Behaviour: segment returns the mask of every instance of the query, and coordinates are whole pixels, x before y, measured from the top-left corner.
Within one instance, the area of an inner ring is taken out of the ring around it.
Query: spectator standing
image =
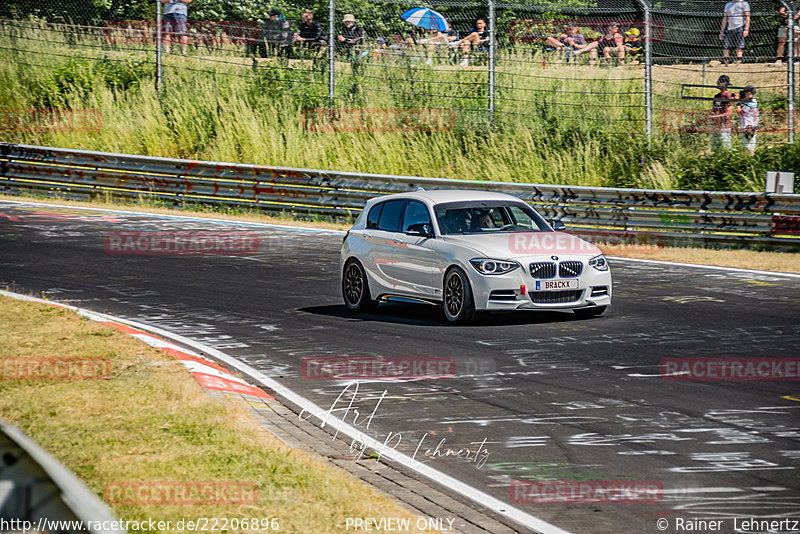
[[[294,34],[296,41],[302,44],[320,46],[324,45],[326,40],[326,35],[322,27],[318,22],[314,20],[314,16],[312,10],[305,10],[301,16],[301,23],[298,32]]]
[[[473,47],[477,49],[483,46],[488,46],[490,37],[486,22],[484,19],[476,19],[476,28],[466,37],[460,41],[459,46],[461,47],[463,56],[459,66],[465,67],[469,65],[469,57],[470,49]]]
[[[739,96],[741,101],[737,106],[737,112],[740,117],[740,130],[742,134],[742,145],[749,150],[751,154],[755,154],[757,130],[759,123],[759,115],[758,104],[755,96],[755,89],[752,85],[745,86]]]
[[[710,126],[714,129],[711,133],[711,146],[712,150],[718,150],[722,148],[730,150],[732,145],[731,138],[731,117],[733,109],[734,95],[727,89],[730,84],[730,79],[727,75],[723,75],[718,78],[717,85],[719,91],[714,97],[710,118]]]
[[[278,9],[272,9],[269,13],[269,18],[264,24],[262,28],[262,39],[269,51],[270,55],[281,57],[289,58],[291,49],[292,35],[290,23]]]
[[[778,30],[778,40],[776,54],[776,65],[781,65],[788,39],[789,27],[788,28],[789,18],[788,13],[785,7],[781,6],[779,9],[779,16],[781,20],[781,25]],[[794,22],[794,56],[797,57],[800,55],[800,10],[793,16]]]
[[[341,34],[336,37],[340,45],[348,50],[348,56],[352,59],[358,46],[363,44],[365,32],[363,27],[357,23],[353,14],[346,14],[343,18],[344,29]]]
[[[720,38],[723,42],[723,55],[725,66],[729,64],[730,49],[736,49],[736,64],[740,64],[745,46],[745,38],[749,36],[750,20],[750,6],[748,2],[744,0],[733,0],[726,3],[720,31]]]
[[[188,16],[188,4],[193,0],[161,0],[163,4],[166,4],[163,20],[163,27],[164,35],[163,40],[166,53],[170,53],[171,36],[174,35],[179,38],[182,48],[183,55],[186,55],[188,50],[188,36],[186,32]]]

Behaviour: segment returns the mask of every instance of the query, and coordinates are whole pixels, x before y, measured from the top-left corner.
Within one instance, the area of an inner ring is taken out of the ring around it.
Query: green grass
[[[438,64],[432,69],[416,59],[365,62],[354,69],[346,62],[337,63],[336,104],[340,108],[453,110],[454,127],[439,131],[359,131],[317,132],[304,130],[301,119],[304,110],[328,105],[326,61],[296,61],[287,66],[266,59],[254,70],[250,59],[230,47],[212,57],[204,47],[191,47],[189,56],[166,55],[163,95],[159,101],[152,74],[153,54],[140,50],[122,51],[94,37],[72,36],[69,45],[65,33],[48,32],[51,43],[42,43],[32,29],[0,31],[0,46],[24,51],[5,51],[0,60],[0,110],[55,108],[98,109],[104,119],[100,131],[29,131],[19,129],[3,132],[7,141],[160,156],[390,174],[594,186],[701,189],[760,190],[765,171],[798,168],[800,147],[782,146],[783,136],[760,135],[760,149],[755,159],[739,151],[709,155],[707,136],[657,133],[649,144],[644,136],[642,67],[542,66],[538,55],[520,49],[498,54],[498,95],[494,128],[487,128],[486,71],[480,68],[463,69]],[[664,78],[691,76],[664,71]],[[668,98],[660,105],[676,107]],[[679,89],[668,84],[665,94]]]

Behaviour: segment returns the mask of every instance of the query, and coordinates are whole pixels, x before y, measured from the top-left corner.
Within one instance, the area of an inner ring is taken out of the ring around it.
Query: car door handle
[[[393,238],[394,243],[399,244],[404,244],[404,241],[401,239],[397,238]]]
[[[363,235],[363,237],[367,239],[371,239],[372,238],[372,234],[367,232],[364,232]]]

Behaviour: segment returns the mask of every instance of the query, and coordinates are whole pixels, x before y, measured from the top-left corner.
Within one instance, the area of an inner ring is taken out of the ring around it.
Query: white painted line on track
[[[142,215],[163,218],[185,219],[196,221],[207,221],[224,224],[237,225],[253,226],[288,229],[294,231],[317,233],[324,233],[338,235],[345,235],[345,231],[334,229],[322,229],[271,223],[264,223],[249,221],[236,221],[228,219],[223,219],[186,215],[160,214],[141,211],[94,207],[76,206],[67,204],[47,203],[40,203],[28,201],[23,201],[0,199],[0,204],[5,202],[45,207],[56,207],[80,210],[85,210],[136,215]]]
[[[391,448],[386,448],[385,444],[364,434],[309,400],[252,367],[214,348],[181,335],[147,324],[57,302],[1,290],[0,295],[22,300],[63,307],[74,311],[87,318],[101,322],[111,321],[127,325],[134,328],[148,331],[214,357],[237,369],[262,385],[270,389],[303,411],[309,413],[321,422],[320,427],[328,424],[338,432],[362,443],[375,451],[381,451],[381,456],[394,461],[445,487],[502,516],[543,534],[570,534],[570,533],[535,516],[508,504],[480,490]]]
[[[119,210],[108,208],[85,207],[53,203],[39,203],[35,202],[0,199],[0,204],[5,202],[37,206],[52,207],[52,206],[75,209],[150,216],[164,218],[184,219],[196,221],[209,221],[222,224],[241,225],[274,228],[303,232],[337,235],[345,235],[345,231],[333,229],[320,229],[272,223],[264,223],[245,221],[240,222],[231,220],[185,215],[160,214],[127,210]],[[606,256],[616,261],[623,261],[649,263],[670,266],[675,266],[721,270],[757,274],[785,276],[795,278],[800,278],[800,274],[720,266],[687,263],[659,260]]]
[[[608,256],[609,259],[634,262],[659,264],[664,265],[717,270],[740,272],[752,274],[775,275],[796,278],[800,278],[800,274],[774,271],[757,270],[751,269],[697,264],[658,260],[632,258]]]

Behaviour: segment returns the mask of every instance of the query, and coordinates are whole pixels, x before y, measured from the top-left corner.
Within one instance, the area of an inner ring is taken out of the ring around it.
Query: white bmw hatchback
[[[572,310],[578,315],[593,316],[602,314],[611,303],[612,279],[608,263],[598,247],[569,234],[555,230],[533,208],[518,198],[505,194],[476,191],[435,190],[389,195],[370,199],[344,239],[341,251],[341,283],[344,301],[351,311],[373,311],[379,301],[393,298],[412,299],[442,306],[446,319],[454,323],[468,323],[479,310]]]

